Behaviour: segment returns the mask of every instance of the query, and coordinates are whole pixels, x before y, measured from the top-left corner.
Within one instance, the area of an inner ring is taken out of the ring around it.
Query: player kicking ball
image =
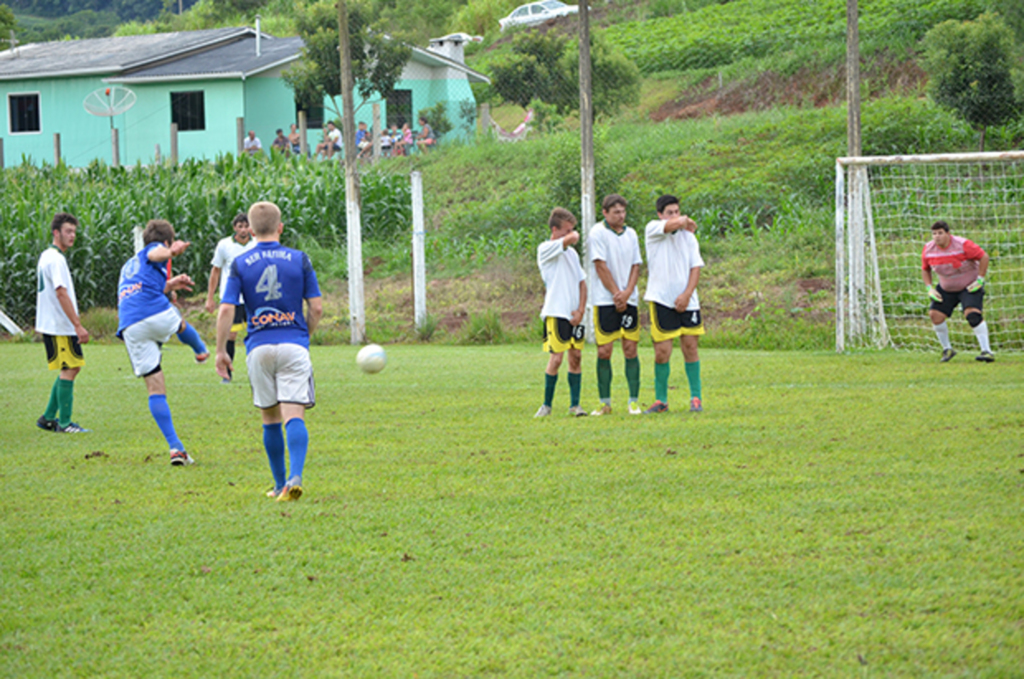
[[[202,363],[208,358],[209,352],[196,330],[184,320],[166,295],[177,290],[191,291],[193,280],[186,273],[168,278],[166,265],[170,259],[183,253],[191,243],[176,240],[173,226],[165,220],[151,220],[143,231],[144,248],[122,266],[118,287],[118,308],[119,324],[117,336],[124,341],[134,373],[144,379],[149,396],[149,409],[170,448],[170,461],[173,466],[193,465],[194,460],[186,451],[176,432],[166,396],[165,380],[161,365],[161,346],[175,335],[193,350],[197,362]]]
[[[936,334],[942,347],[941,362],[949,362],[956,354],[949,339],[949,330],[946,322],[958,305],[962,306],[963,312],[979,343],[981,351],[976,360],[983,362],[991,362],[995,360],[990,348],[988,329],[982,315],[985,279],[989,263],[989,257],[983,249],[968,239],[951,235],[949,224],[941,220],[935,222],[931,228],[932,239],[924,246],[922,253],[922,274],[931,303],[929,313]],[[938,285],[933,284],[933,270],[938,276]]]
[[[257,246],[232,260],[227,285],[218,311],[216,368],[222,379],[230,376],[233,365],[227,347],[237,304],[244,302],[247,317],[246,362],[254,403],[261,411],[264,445],[275,485],[267,495],[279,501],[295,501],[303,494],[302,477],[309,439],[304,419],[305,410],[315,404],[313,372],[309,352],[309,339],[322,315],[322,300],[315,272],[305,252],[281,246],[280,239],[283,228],[280,209],[271,202],[258,202],[249,207],[248,219]],[[286,439],[291,471],[285,468]],[[303,301],[308,305],[308,316],[303,313]]]
[[[586,416],[588,412],[580,406],[581,360],[585,332],[581,322],[584,317],[587,297],[586,276],[580,264],[578,254],[571,246],[578,242],[580,235],[575,229],[577,221],[569,211],[559,207],[552,211],[549,218],[550,238],[537,247],[537,261],[546,290],[541,316],[544,320],[544,350],[550,353],[545,374],[544,402],[534,417],[550,416],[560,367],[566,354],[569,358],[568,379],[570,390],[570,414],[574,416]]]
[[[644,298],[650,305],[651,333],[655,351],[655,401],[645,414],[668,412],[668,384],[670,373],[670,361],[675,338],[679,338],[690,389],[690,412],[702,412],[700,367],[698,347],[698,337],[704,333],[698,296],[696,289],[704,262],[701,257],[699,245],[693,233],[697,225],[690,217],[681,214],[678,197],[663,194],[656,202],[657,219],[648,223],[645,230],[649,279]]]

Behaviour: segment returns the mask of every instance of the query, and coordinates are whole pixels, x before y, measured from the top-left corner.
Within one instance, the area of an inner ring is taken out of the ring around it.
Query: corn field
[[[258,200],[271,200],[281,208],[285,231],[281,241],[296,248],[308,242],[343,254],[346,237],[344,175],[338,164],[277,157],[269,159],[223,156],[212,162],[190,160],[178,166],[112,168],[98,163],[85,168],[19,166],[0,171],[0,282],[0,307],[23,327],[30,327],[34,321],[36,294],[36,265],[39,254],[52,241],[49,224],[55,212],[66,211],[79,218],[78,238],[67,254],[81,312],[95,306],[115,307],[119,268],[133,252],[132,228],[156,217],[173,223],[177,236],[193,245],[173,262],[175,273],[187,272],[195,279],[197,292],[206,289],[212,254],[217,240],[231,234],[231,219]],[[387,240],[408,229],[411,222],[411,201],[408,177],[370,171],[361,177],[363,239]]]

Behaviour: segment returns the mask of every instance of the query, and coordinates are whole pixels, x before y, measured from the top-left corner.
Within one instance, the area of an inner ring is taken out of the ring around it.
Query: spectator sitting
[[[334,153],[341,150],[341,132],[337,128],[333,121],[328,121],[324,136],[324,141],[317,146],[316,151],[316,155],[322,155],[326,158],[331,159]]]
[[[358,150],[359,150],[358,157],[363,158],[369,157],[372,153],[372,137],[368,131],[367,126],[365,122],[359,122],[357,131],[355,137],[355,143]]]
[[[400,134],[395,138],[394,145],[394,155],[399,156],[407,156],[409,147],[413,145],[413,138],[411,130],[407,123],[403,123]]]
[[[288,138],[284,135],[283,130],[279,128],[275,131],[277,135],[272,143],[272,149],[278,151],[284,155],[288,155],[290,151],[290,144]]]
[[[430,148],[436,144],[436,139],[432,130],[425,118],[421,116],[419,122],[421,129],[419,133],[416,137],[418,147],[422,147],[424,152],[428,152]]]
[[[381,136],[380,145],[381,143],[381,155],[385,157],[390,156],[394,141],[391,130],[385,128]]]
[[[297,124],[291,124],[290,128],[290,132],[288,136],[288,141],[290,145],[292,153],[298,155],[301,151],[301,138],[297,129]]]
[[[253,130],[249,130],[248,135],[243,142],[243,152],[253,156],[262,152],[262,145],[260,141]]]

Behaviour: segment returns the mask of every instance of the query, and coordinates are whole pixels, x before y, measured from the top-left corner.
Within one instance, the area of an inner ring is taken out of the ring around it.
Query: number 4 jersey
[[[253,249],[236,257],[231,266],[231,272],[222,302],[238,305],[240,293],[244,299],[248,320],[246,350],[250,352],[256,347],[266,344],[297,344],[309,349],[309,334],[303,311],[303,300],[321,296],[315,272],[306,253],[282,246],[279,242],[259,242]]]

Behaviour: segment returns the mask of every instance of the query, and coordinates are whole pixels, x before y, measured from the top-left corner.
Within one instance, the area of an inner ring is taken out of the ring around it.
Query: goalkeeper
[[[931,301],[929,314],[936,334],[942,347],[941,362],[947,362],[957,354],[950,342],[947,320],[958,305],[962,306],[965,317],[978,340],[981,351],[976,360],[989,363],[995,361],[990,349],[988,329],[982,315],[985,279],[990,258],[983,249],[968,239],[952,235],[948,224],[940,219],[931,226],[932,239],[922,249],[922,275]],[[938,276],[938,285],[933,282],[933,270]]]

